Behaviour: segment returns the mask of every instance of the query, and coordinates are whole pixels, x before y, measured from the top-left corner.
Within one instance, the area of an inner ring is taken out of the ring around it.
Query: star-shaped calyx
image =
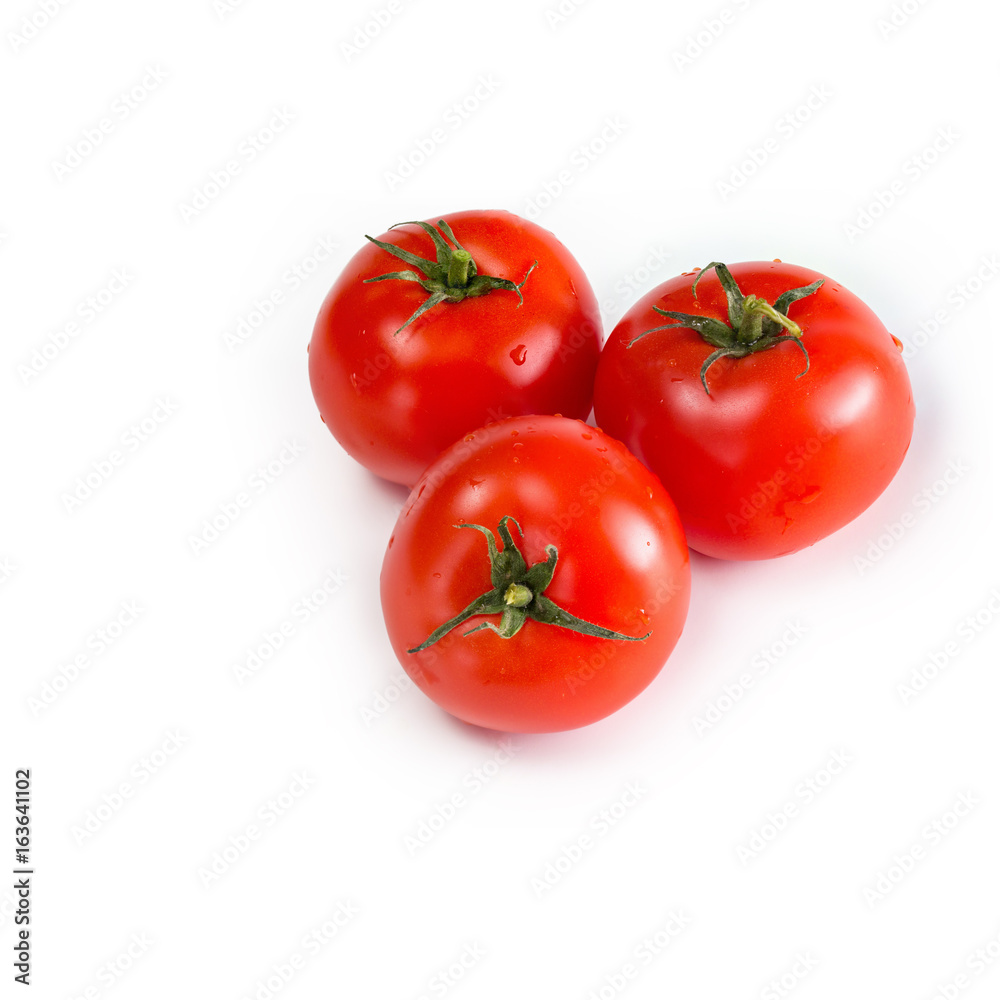
[[[416,653],[432,645],[457,626],[474,616],[496,614],[501,615],[499,626],[485,621],[464,635],[488,629],[504,640],[515,636],[528,620],[569,629],[582,634],[606,639],[626,641],[644,641],[651,633],[637,637],[629,636],[580,619],[561,608],[543,593],[553,578],[558,558],[557,548],[551,544],[546,546],[547,559],[528,567],[507,525],[513,523],[523,538],[523,533],[517,521],[509,515],[501,518],[497,529],[504,548],[499,551],[492,530],[479,524],[459,523],[456,528],[474,528],[487,538],[492,588],[470,603],[463,611],[434,630],[424,642],[407,652]]]
[[[450,226],[443,218],[437,222],[440,230],[425,222],[397,223],[389,229],[402,225],[418,225],[432,238],[436,252],[436,260],[426,259],[390,243],[366,236],[369,241],[422,272],[424,277],[412,270],[391,272],[366,279],[366,283],[388,280],[405,280],[418,283],[428,293],[428,297],[395,333],[399,333],[419,317],[442,302],[457,303],[467,298],[483,296],[497,290],[515,291],[519,299],[519,307],[523,303],[522,288],[537,262],[533,263],[520,283],[501,278],[479,274],[476,263],[469,252],[459,244]],[[445,236],[454,245],[454,249],[446,243]]]
[[[703,275],[714,268],[727,297],[729,324],[715,317],[664,310],[653,305],[655,313],[676,322],[645,331],[629,341],[628,348],[649,334],[671,329],[690,328],[716,349],[705,360],[699,375],[705,390],[709,394],[706,374],[713,363],[723,357],[739,358],[771,348],[783,342],[792,341],[806,356],[806,367],[797,377],[804,375],[809,371],[809,355],[801,340],[803,330],[787,316],[788,307],[794,302],[816,292],[825,281],[821,279],[809,285],[783,292],[772,305],[754,295],[744,295],[726,264],[713,262],[698,272],[691,289],[697,299],[697,285]]]

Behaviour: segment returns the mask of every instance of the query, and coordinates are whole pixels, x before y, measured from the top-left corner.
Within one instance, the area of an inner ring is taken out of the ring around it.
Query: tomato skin
[[[309,353],[309,373],[313,393],[325,423],[347,452],[377,475],[410,486],[434,458],[463,434],[489,422],[521,414],[556,413],[586,418],[591,408],[593,381],[600,349],[601,325],[597,300],[583,272],[568,250],[547,230],[505,211],[468,211],[442,216],[477,264],[478,272],[520,283],[536,260],[537,265],[522,288],[523,306],[515,292],[500,290],[456,303],[442,302],[396,334],[429,295],[415,281],[391,280],[365,284],[366,278],[412,268],[369,242],[348,263],[327,296],[317,317]],[[422,257],[435,259],[431,238],[416,225],[404,225],[379,237]]]
[[[913,432],[914,406],[908,374],[894,340],[872,311],[843,286],[828,278],[818,291],[790,305],[787,316],[801,326],[810,362],[809,372],[799,377],[807,361],[795,344],[785,343],[740,359],[720,358],[706,373],[711,396],[705,393],[698,372],[713,348],[693,330],[682,328],[652,333],[628,348],[633,337],[669,322],[652,311],[654,307],[727,319],[726,294],[712,271],[700,280],[697,300],[690,291],[694,274],[678,276],[657,287],[629,310],[610,335],[602,353],[595,385],[595,417],[608,432],[623,441],[661,480],[678,507],[691,548],[709,556],[731,559],[764,559],[795,552],[836,531],[862,513],[885,489],[903,461]],[[745,296],[754,294],[773,303],[783,291],[807,285],[824,276],[813,270],[780,262],[761,261],[733,265],[730,269]]]
[[[554,416],[516,417],[466,435],[425,471],[402,510],[384,557],[381,578],[382,611],[392,646],[407,674],[438,705],[468,723],[507,732],[548,732],[576,728],[606,717],[636,696],[657,675],[678,640],[687,612],[690,587],[689,555],[675,507],[659,482],[618,442],[580,421]],[[545,560],[547,543],[558,547],[558,563],[545,595],[576,617],[633,636],[651,634],[642,642],[602,639],[530,620],[509,640],[485,630],[466,636],[470,628],[499,616],[475,616],[420,653],[407,653],[491,586],[486,543],[480,531],[454,527],[462,521],[495,528],[505,514],[517,519],[524,536],[510,530],[528,565]]]

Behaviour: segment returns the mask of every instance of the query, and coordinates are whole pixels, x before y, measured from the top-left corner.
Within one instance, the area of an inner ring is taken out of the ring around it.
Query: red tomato
[[[400,248],[403,259],[370,241],[349,262],[324,301],[314,328],[309,357],[310,382],[323,420],[347,452],[379,476],[410,486],[441,451],[467,432],[492,421],[522,414],[558,412],[583,418],[588,417],[602,332],[598,304],[584,273],[565,247],[549,232],[504,210],[451,213],[435,224],[406,223],[383,235],[379,242]],[[459,244],[472,258],[466,266]]]
[[[595,386],[595,418],[609,433],[623,441],[659,477],[678,507],[691,547],[710,556],[734,559],[762,559],[790,553],[816,542],[856,518],[881,494],[900,466],[910,442],[915,410],[909,380],[896,342],[872,311],[846,288],[812,270],[775,261],[734,264],[729,297],[719,277],[725,266],[703,276],[692,294],[693,272],[667,281],[638,302],[616,326],[603,350]],[[769,319],[768,304],[784,305],[783,329]],[[732,340],[733,329],[745,323],[743,339]],[[795,288],[807,294],[800,298],[781,295]],[[725,325],[734,347],[728,351],[723,330]],[[699,325],[710,341],[689,326]]]
[[[677,641],[687,613],[690,583],[688,551],[674,505],[657,479],[618,442],[582,422],[557,416],[517,417],[465,435],[428,468],[408,498],[388,545],[380,577],[383,611],[392,647],[408,675],[438,705],[467,722],[507,732],[542,732],[572,729],[606,717],[636,696],[657,675]]]

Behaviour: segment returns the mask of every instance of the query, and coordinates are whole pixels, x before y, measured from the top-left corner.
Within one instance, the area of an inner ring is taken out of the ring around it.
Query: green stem
[[[743,317],[737,332],[737,342],[744,344],[751,344],[760,339],[763,329],[764,312],[760,307],[764,303],[753,295],[748,295],[743,301]]]
[[[468,285],[470,268],[472,260],[471,254],[463,249],[457,249],[452,254],[447,276],[447,282],[450,287],[457,288],[464,288]]]
[[[518,583],[512,583],[505,592],[504,599],[507,606],[518,608],[522,608],[530,604],[534,596],[531,590],[522,584]]]
[[[764,300],[750,294],[744,301],[744,319],[737,338],[744,343],[752,343],[761,337],[764,316],[787,330],[789,335],[798,338],[802,337],[803,332],[797,324]],[[744,331],[749,329],[748,325],[751,321],[755,324],[753,328],[753,336],[744,337]]]

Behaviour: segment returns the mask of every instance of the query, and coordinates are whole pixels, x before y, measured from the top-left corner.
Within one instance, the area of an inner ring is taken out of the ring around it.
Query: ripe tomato
[[[381,569],[381,598],[388,635],[398,659],[414,682],[442,708],[469,723],[508,732],[543,732],[577,728],[607,716],[635,697],[659,672],[678,639],[687,613],[690,583],[688,551],[674,505],[660,483],[620,443],[580,421],[555,415],[509,419],[464,436],[424,472],[401,512]]]
[[[410,486],[437,455],[465,433],[491,421],[522,414],[558,412],[583,418],[588,417],[601,336],[599,309],[588,280],[568,250],[549,232],[506,211],[473,211],[450,214],[435,223],[406,223],[366,245],[350,260],[321,307],[310,346],[309,371],[313,393],[325,423],[348,453],[379,476]]]
[[[841,285],[809,269],[776,261],[740,263],[729,270],[715,263],[702,271],[695,295],[691,273],[669,280],[640,300],[616,326],[603,350],[595,386],[595,415],[602,427],[625,443],[660,478],[677,505],[692,549],[714,557],[757,560],[794,552],[821,539],[858,516],[881,494],[900,466],[910,442],[915,410],[909,380],[895,340],[863,302]]]

